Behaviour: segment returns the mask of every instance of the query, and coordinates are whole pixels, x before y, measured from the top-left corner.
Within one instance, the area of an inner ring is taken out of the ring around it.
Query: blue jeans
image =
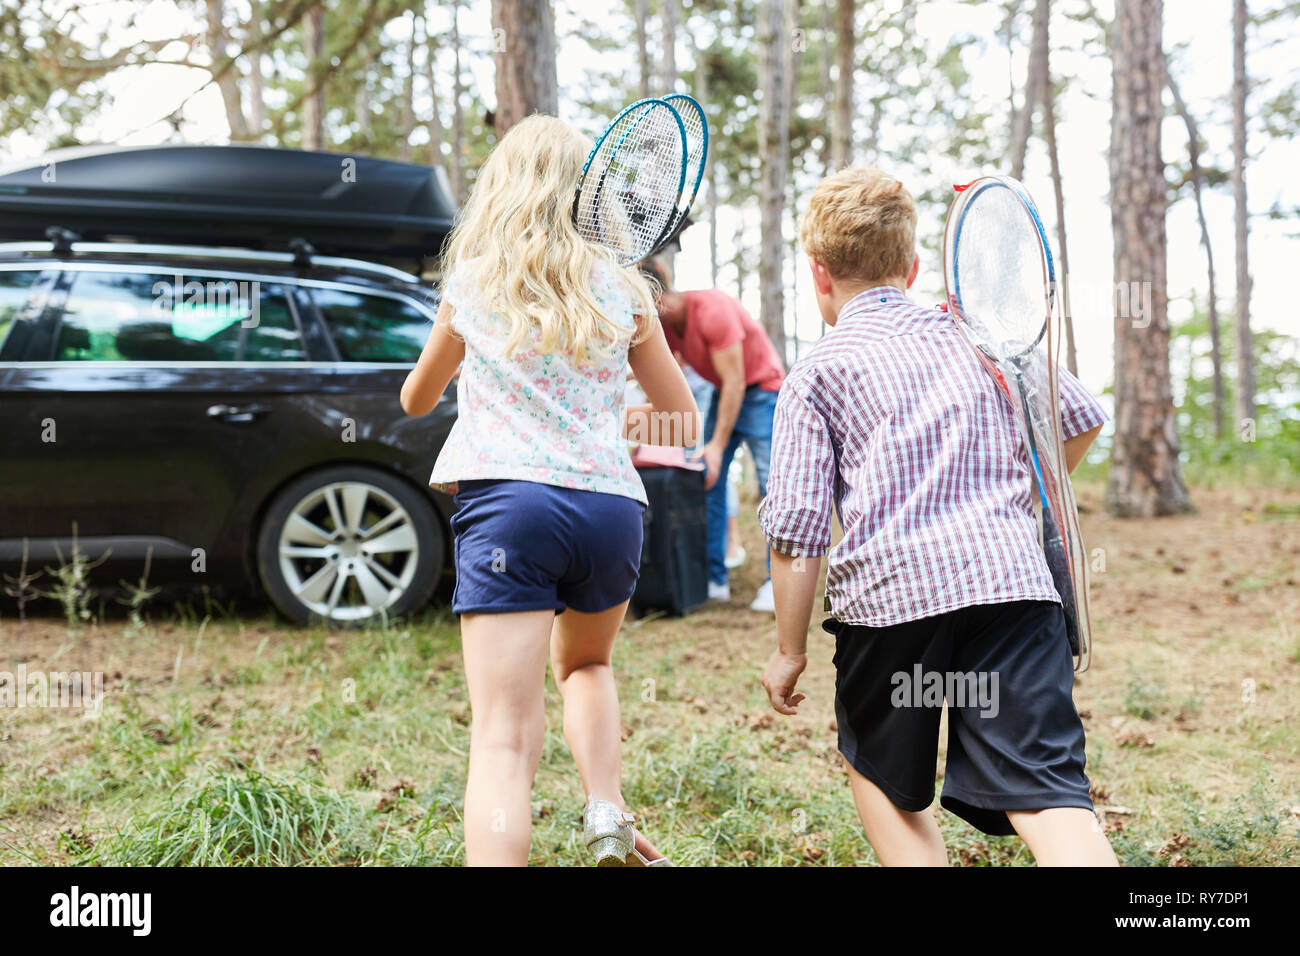
[[[718,390],[708,382],[705,381],[691,391],[704,422],[712,421],[709,417],[712,413],[716,395]],[[685,449],[688,455],[701,447],[705,440],[702,436],[696,444]]]
[[[707,421],[717,394],[717,389],[706,381],[700,386],[692,390],[692,394],[705,421]],[[726,512],[728,520],[738,515],[739,506],[738,497],[738,485],[731,475],[727,473],[727,495]],[[700,442],[685,449],[688,457],[704,444],[704,440],[702,435]]]
[[[709,576],[711,583],[724,584],[729,580],[725,561],[727,526],[727,475],[736,451],[743,440],[755,464],[760,499],[766,495],[771,440],[775,408],[778,392],[749,387],[746,391],[728,443],[723,453],[719,477],[707,496],[708,552]],[[707,417],[705,432],[710,440],[716,428],[717,404],[715,399]],[[770,551],[767,563],[770,569]]]

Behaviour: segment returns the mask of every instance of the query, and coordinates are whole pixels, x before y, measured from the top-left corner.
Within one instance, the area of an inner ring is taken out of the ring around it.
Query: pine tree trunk
[[[403,161],[409,162],[413,153],[410,139],[415,127],[414,98],[415,66],[415,52],[420,18],[412,14],[409,39],[406,45],[406,74],[404,82],[402,104],[401,135],[399,146],[399,158]]]
[[[791,116],[798,96],[798,84],[801,66],[800,59],[806,48],[806,43],[803,39],[801,20],[802,12],[802,0],[789,0],[789,9],[787,13],[786,37],[785,42],[789,49],[789,68],[787,76],[789,112]]]
[[[787,169],[788,193],[786,204],[792,231],[788,242],[790,271],[788,284],[789,302],[783,302],[783,312],[794,316],[794,361],[798,360],[800,347],[798,328],[797,268],[800,248],[798,237],[799,214],[800,210],[799,197],[792,159],[787,148]],[[790,0],[790,9],[787,15],[786,45],[790,48],[790,66],[787,78],[787,95],[788,109],[791,115],[797,101],[802,52],[806,51],[806,44],[795,39],[801,36],[801,0]],[[788,364],[790,358],[782,353],[783,360]],[[786,124],[788,129],[790,118],[788,114]]]
[[[711,160],[708,164],[708,172],[709,250],[710,272],[710,287],[716,287],[720,271],[718,242],[719,238],[718,221],[718,187],[719,179],[716,167]]]
[[[230,57],[228,51],[229,37],[224,22],[225,9],[223,0],[206,0],[207,42],[214,72],[218,70],[222,71],[216,82],[222,97],[232,142],[247,142],[250,138],[250,130],[244,112],[238,72],[229,66]]]
[[[319,4],[309,9],[304,18],[304,49],[308,62],[306,82],[309,91],[303,102],[302,111],[302,145],[305,150],[319,150],[323,148],[324,132],[326,65],[322,62],[324,51],[324,6]]]
[[[832,171],[843,168],[852,162],[853,148],[852,130],[855,51],[855,0],[838,0],[837,15],[838,46],[837,53],[837,74],[835,84],[835,104],[830,161]]]
[[[495,45],[496,93],[495,130],[498,140],[514,125],[534,112],[555,115],[558,110],[554,23],[550,0],[492,0],[492,15]]]
[[[800,196],[797,186],[792,176],[790,201],[787,206],[791,229],[789,244],[790,259],[789,270],[789,296],[788,311],[793,317],[793,361],[797,363],[801,354],[801,341],[799,331],[798,273],[800,266],[800,245],[798,237],[799,218],[801,209]]]
[[[634,14],[639,73],[639,97],[644,98],[650,96],[650,76],[651,72],[648,45],[647,26],[648,14],[648,0],[634,0]]]
[[[1070,373],[1077,376],[1078,372],[1076,343],[1070,294],[1070,275],[1062,180],[1055,126],[1055,107],[1054,94],[1049,87],[1044,107],[1045,138],[1048,148],[1053,182],[1057,221],[1058,257],[1059,262],[1058,287],[1066,341],[1066,367]]]
[[[260,0],[250,0],[250,14],[248,36],[248,44],[251,50],[248,56],[249,74],[249,112],[248,116],[249,140],[253,142],[259,141],[265,128],[265,88],[263,66],[263,52],[260,47],[262,31],[262,10]]]
[[[867,146],[871,161],[875,161],[878,151],[878,146],[880,138],[880,131],[882,120],[882,103],[879,98],[872,101],[872,110],[868,128]]]
[[[672,92],[676,88],[678,77],[676,62],[676,34],[679,12],[678,8],[679,0],[662,0],[663,40],[664,45],[662,65],[663,80],[662,93]]]
[[[679,0],[662,0],[662,36],[663,46],[661,68],[661,95],[673,92],[676,88],[678,78],[676,62],[676,36],[679,11],[678,6]],[[678,246],[671,244],[658,255],[668,266],[670,276],[675,276],[675,257]],[[680,244],[680,234],[677,240]]]
[[[1017,117],[1010,147],[1009,164],[1012,178],[1023,179],[1028,141],[1032,130],[1035,107],[1040,103],[1045,84],[1048,80],[1050,4],[1048,0],[1036,0],[1033,18],[1033,36],[1026,83],[1024,104]]]
[[[1255,388],[1250,305],[1252,282],[1249,270],[1248,251],[1249,228],[1245,168],[1247,161],[1246,122],[1246,102],[1248,90],[1246,67],[1246,31],[1248,16],[1245,0],[1234,0],[1233,17],[1233,74],[1232,97],[1233,121],[1233,180],[1235,208],[1236,273],[1236,300],[1235,319],[1237,380],[1235,392],[1236,425],[1239,435],[1253,429],[1255,414]]]
[[[1010,156],[1012,152],[1011,144],[1015,141],[1019,120],[1019,109],[1016,99],[1016,85],[1013,70],[1013,46],[1015,38],[1015,25],[1022,6],[1022,0],[1015,0],[1007,5],[1005,18],[1002,25],[1004,40],[1008,56],[1008,142],[1007,155]]]
[[[1049,43],[1045,62],[1040,93],[1045,140],[1048,150],[1053,185],[1057,224],[1058,290],[1066,340],[1066,366],[1071,374],[1078,375],[1076,346],[1071,307],[1069,265],[1062,178],[1056,133],[1055,94],[1051,76]],[[1045,22],[1050,22],[1050,10],[1045,16]],[[1039,0],[1044,7],[1048,0]]]
[[[732,203],[735,214],[735,225],[733,233],[732,244],[734,251],[733,260],[736,270],[736,285],[735,294],[737,298],[743,298],[747,277],[746,244],[747,234],[743,207],[737,207]],[[739,186],[739,178],[729,181]],[[729,190],[728,199],[734,198]]]
[[[788,175],[790,104],[789,100],[790,42],[790,0],[761,0],[757,29],[758,51],[758,74],[761,93],[758,143],[761,165],[760,198],[760,321],[781,356],[785,358],[783,253],[783,214]]]
[[[1106,504],[1119,517],[1147,517],[1185,512],[1190,506],[1181,476],[1170,377],[1166,266],[1166,188],[1161,152],[1162,93],[1164,82],[1162,47],[1162,0],[1118,0],[1111,35],[1113,66],[1113,111],[1110,150],[1111,205],[1114,240],[1114,276],[1117,287],[1128,294],[1118,295],[1115,319],[1115,430]],[[1130,308],[1135,301],[1144,308]]]
[[[452,157],[450,177],[453,195],[458,205],[463,204],[466,198],[464,120],[462,103],[463,95],[463,85],[459,23],[460,1],[456,0],[452,7],[453,80],[452,129]]]
[[[824,124],[818,159],[824,176],[833,172],[831,165],[831,133],[829,128],[834,112],[832,67],[834,38],[832,6],[829,0],[821,0],[819,31],[820,36],[818,69],[819,73],[822,120]]]
[[[440,113],[436,79],[437,70],[436,57],[437,40],[430,29],[426,18],[424,39],[427,77],[431,104],[428,126],[430,161],[431,165],[445,167],[445,160],[443,154],[443,125]]]
[[[369,82],[369,78],[371,59],[369,50],[363,46],[358,48],[358,55],[363,67],[358,79],[354,108],[359,132],[363,137],[368,136],[372,128],[372,103]]]
[[[1204,173],[1199,162],[1200,148],[1198,127],[1166,63],[1166,81],[1176,109],[1183,121],[1188,135],[1189,175],[1192,182],[1201,240],[1206,255],[1208,286],[1208,321],[1211,344],[1211,355],[1213,375],[1213,413],[1216,438],[1222,438],[1224,433],[1224,407],[1225,401],[1219,319],[1217,305],[1216,276],[1211,241],[1203,201]]]
[[[716,286],[718,277],[717,180],[714,158],[715,150],[710,149],[706,157],[705,180],[706,197],[709,225],[708,234],[710,274],[710,286]],[[695,76],[696,95],[703,108],[707,124],[712,114],[709,65],[705,54],[696,47],[695,52],[696,71]]]

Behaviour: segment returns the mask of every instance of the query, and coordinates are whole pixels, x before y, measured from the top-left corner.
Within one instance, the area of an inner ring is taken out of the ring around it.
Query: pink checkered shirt
[[[766,499],[760,507],[760,524],[771,546],[782,553],[812,557],[829,552],[826,590],[834,617],[851,624],[887,626],[973,605],[1026,600],[1060,601],[1039,545],[1032,502],[1033,478],[1007,402],[945,311],[919,307],[893,286],[865,290],[842,308],[836,326],[788,373],[776,407]],[[1107,414],[1077,380],[1062,369],[1060,386],[1064,435],[1068,438],[1103,424]],[[831,549],[832,505],[838,510],[844,537]]]

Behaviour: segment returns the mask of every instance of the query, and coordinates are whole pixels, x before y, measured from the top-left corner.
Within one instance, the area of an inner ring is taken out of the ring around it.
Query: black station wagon
[[[408,269],[434,257],[455,213],[434,170],[407,164],[260,148],[166,148],[90,151],[0,174],[0,261],[0,568],[12,575],[24,557],[31,569],[67,559],[74,543],[88,559],[110,556],[99,572],[108,581],[137,576],[147,556],[160,579],[262,590],[290,619],[345,624],[411,612],[426,604],[449,565],[451,499],[427,488],[428,473],[456,415],[451,396],[422,419],[406,418],[397,402],[401,383],[425,342],[439,300],[434,286]],[[53,164],[58,190],[39,179]]]

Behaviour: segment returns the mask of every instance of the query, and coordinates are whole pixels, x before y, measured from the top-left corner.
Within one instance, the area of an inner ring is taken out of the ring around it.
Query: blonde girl
[[[526,865],[531,837],[530,795],[544,736],[544,679],[548,655],[563,701],[565,734],[588,796],[583,822],[586,841],[598,865],[668,865],[665,859],[633,826],[621,796],[620,717],[610,655],[638,575],[645,491],[629,457],[625,437],[630,431],[665,444],[691,445],[699,431],[698,410],[656,318],[651,291],[637,270],[620,267],[611,251],[581,238],[570,220],[571,203],[589,145],[568,123],[535,114],[507,132],[484,165],[448,246],[442,302],[423,354],[403,385],[400,403],[410,416],[432,411],[459,366],[458,418],[432,470],[431,486],[454,493],[458,510],[452,521],[457,579],[452,610],[461,616],[463,654],[472,711],[470,758],[464,815],[466,854],[469,865]],[[629,366],[650,404],[625,408],[623,392]]]

